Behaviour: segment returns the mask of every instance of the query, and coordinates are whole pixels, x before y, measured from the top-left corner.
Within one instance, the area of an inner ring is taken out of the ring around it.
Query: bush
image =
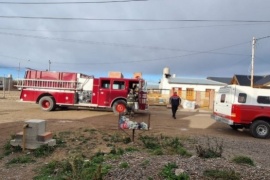
[[[215,179],[233,180],[239,180],[240,178],[240,177],[239,173],[234,172],[236,171],[230,170],[205,170],[203,174],[205,176]]]
[[[234,162],[238,164],[246,164],[252,166],[254,166],[255,165],[253,161],[253,160],[248,157],[244,156],[238,156],[236,157],[235,157],[231,160]]]
[[[174,170],[179,167],[174,163],[169,163],[165,165],[160,173],[160,175],[166,179],[171,180],[188,180],[190,179],[188,175],[189,174],[183,173],[179,175],[175,175]]]
[[[211,138],[207,138],[207,142],[206,146],[204,146],[200,145],[200,144],[196,146],[196,150],[198,157],[207,158],[211,158],[222,157],[223,149],[223,141],[219,142],[218,141],[215,137],[214,142],[213,144],[210,139]]]

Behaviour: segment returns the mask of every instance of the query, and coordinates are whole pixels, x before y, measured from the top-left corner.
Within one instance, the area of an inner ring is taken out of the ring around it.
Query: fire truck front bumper
[[[234,123],[232,120],[224,117],[213,114],[212,113],[211,118],[219,122],[221,122],[229,125],[233,125]]]

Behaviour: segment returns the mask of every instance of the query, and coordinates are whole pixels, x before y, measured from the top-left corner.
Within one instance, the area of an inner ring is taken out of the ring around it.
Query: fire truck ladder
[[[75,81],[71,81],[53,80],[46,80],[28,79],[21,79],[23,80],[18,80],[16,87],[19,88],[36,88],[53,89],[60,89],[73,90],[77,88],[77,84],[79,84]]]

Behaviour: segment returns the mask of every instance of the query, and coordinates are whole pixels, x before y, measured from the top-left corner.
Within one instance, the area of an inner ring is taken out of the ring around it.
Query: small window
[[[108,80],[103,80],[101,84],[101,87],[107,89],[111,88],[110,87],[110,81]]]
[[[225,102],[226,94],[222,94],[221,97],[221,98],[220,102],[223,103]]]
[[[243,93],[239,93],[238,100],[239,103],[246,103],[247,94]]]
[[[125,88],[125,83],[122,81],[114,81],[113,85],[113,89],[120,89],[118,90],[123,89]]]
[[[258,96],[257,98],[257,102],[261,104],[270,104],[270,97],[268,96]]]

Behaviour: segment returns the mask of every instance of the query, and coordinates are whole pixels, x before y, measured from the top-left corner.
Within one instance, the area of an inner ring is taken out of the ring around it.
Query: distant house
[[[270,75],[265,75],[267,76],[253,76],[253,87],[258,88],[270,88]],[[250,86],[251,84],[251,76],[249,75],[234,75],[230,83],[231,84],[235,84],[243,86]]]
[[[164,94],[172,94],[173,91],[176,91],[182,98],[193,101],[196,99],[196,92],[202,92],[206,93],[205,97],[210,91],[217,91],[220,87],[228,84],[228,79],[221,79],[223,78],[217,79],[213,79],[193,78],[188,78],[176,77],[175,75],[171,75],[170,72],[169,68],[164,68],[163,73],[161,80],[160,79],[159,89],[166,90],[161,93]]]
[[[176,75],[172,74],[170,74],[170,72],[169,68],[164,68],[163,71],[162,77],[159,84],[159,88],[161,92],[161,97],[169,99],[170,94],[171,96],[173,92],[177,92],[177,93],[185,102],[190,101],[188,102],[192,101],[196,103],[196,107],[207,107],[211,109],[213,106],[213,100],[215,91],[216,91],[221,87],[226,85],[229,84],[231,78],[213,78],[209,79],[201,78],[190,78],[176,77]]]

